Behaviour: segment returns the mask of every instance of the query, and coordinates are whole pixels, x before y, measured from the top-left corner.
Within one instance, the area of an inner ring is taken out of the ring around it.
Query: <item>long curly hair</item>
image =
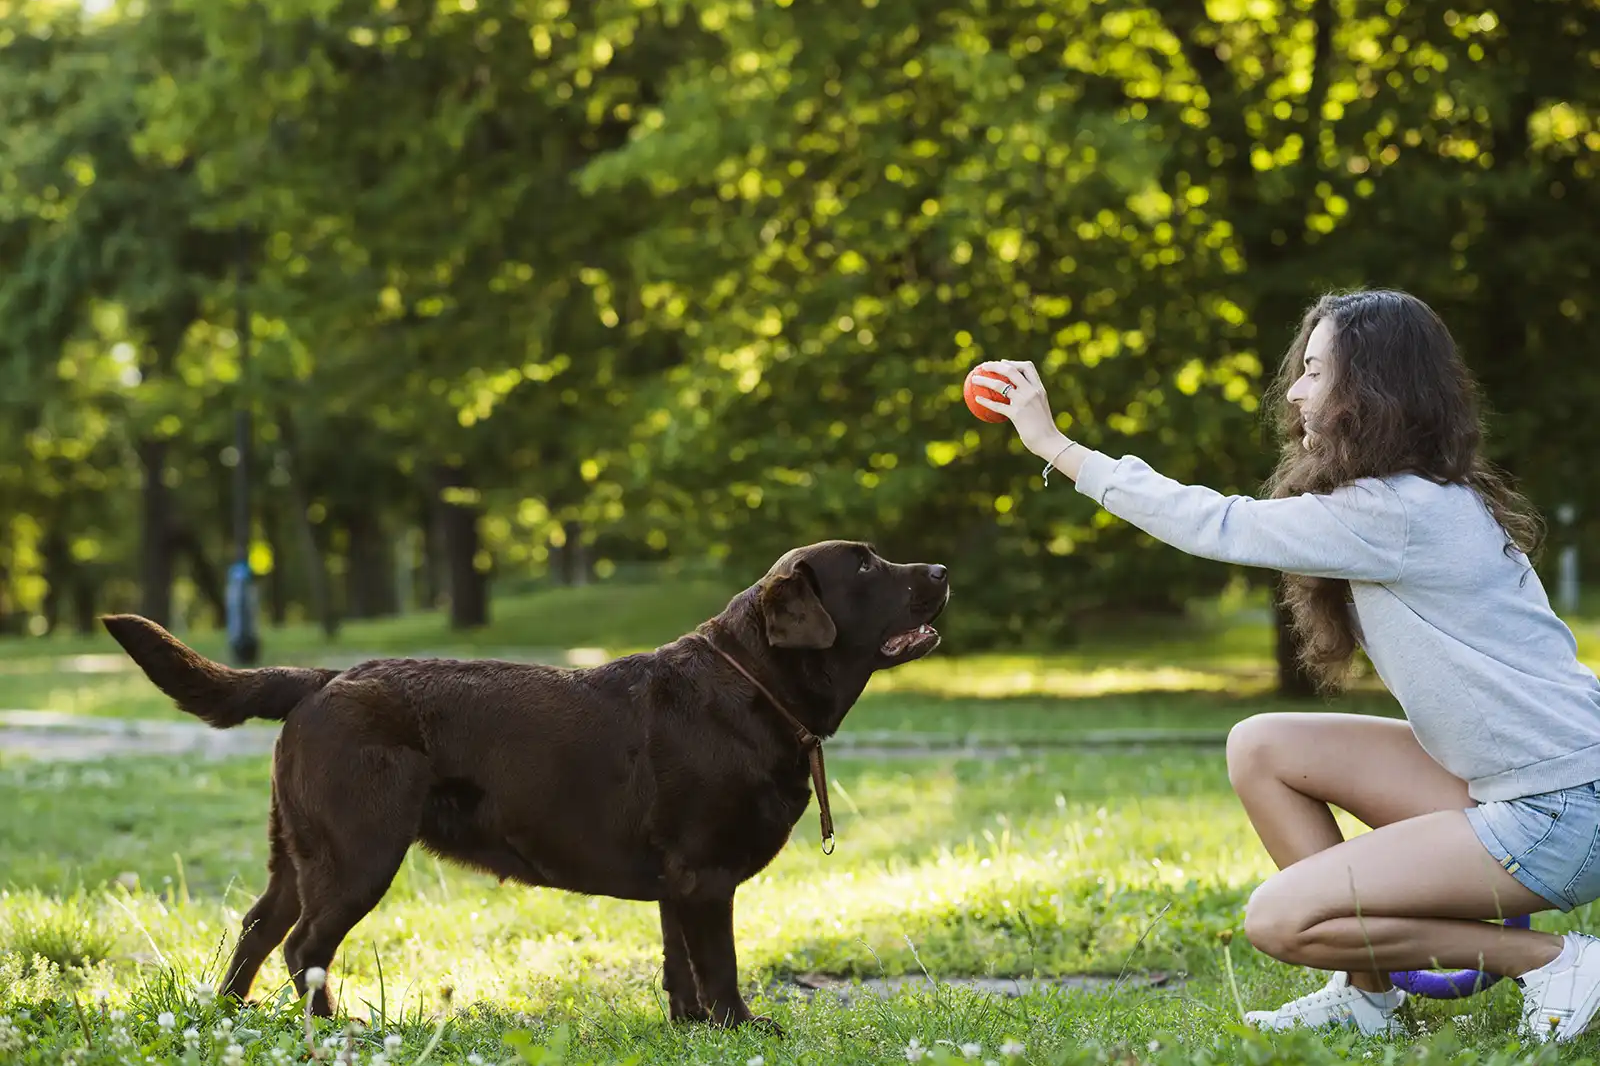
[[[1275,410],[1282,454],[1265,490],[1271,497],[1326,493],[1359,479],[1412,473],[1442,484],[1463,484],[1475,490],[1506,534],[1506,553],[1534,556],[1543,541],[1544,523],[1533,506],[1513,488],[1509,478],[1481,455],[1484,432],[1478,388],[1444,323],[1426,303],[1408,294],[1390,289],[1325,294],[1310,307],[1269,391],[1268,410]],[[1348,678],[1357,643],[1349,606],[1349,581],[1284,574],[1284,599],[1300,641],[1302,664],[1323,689],[1339,689]],[[1303,373],[1306,349],[1314,328],[1329,319],[1333,332],[1311,447],[1304,445],[1306,425],[1299,409],[1287,400],[1288,390]]]

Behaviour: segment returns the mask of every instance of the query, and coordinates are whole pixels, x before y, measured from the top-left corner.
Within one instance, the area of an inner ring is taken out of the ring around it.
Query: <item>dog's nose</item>
[[[928,573],[931,579],[937,582],[942,583],[946,581],[948,576],[948,570],[944,565],[938,564],[934,564],[929,567]]]

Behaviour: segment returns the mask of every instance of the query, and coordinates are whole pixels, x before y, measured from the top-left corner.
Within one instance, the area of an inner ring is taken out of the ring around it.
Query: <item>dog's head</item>
[[[764,621],[768,643],[779,648],[830,650],[847,661],[874,670],[892,667],[923,657],[937,647],[941,637],[931,624],[944,609],[950,593],[947,568],[937,564],[896,564],[883,559],[870,544],[835,539],[791,550],[776,562],[759,584],[757,603]]]

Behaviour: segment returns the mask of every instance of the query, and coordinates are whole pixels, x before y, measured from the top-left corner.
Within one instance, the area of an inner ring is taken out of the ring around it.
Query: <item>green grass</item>
[[[1321,982],[1259,956],[1237,933],[1246,896],[1271,868],[1229,788],[1217,746],[1081,744],[1136,730],[1221,732],[1247,713],[1290,706],[1270,697],[1269,635],[1259,621],[1235,614],[1107,631],[1064,654],[958,656],[951,650],[878,679],[829,750],[839,851],[821,855],[813,810],[771,868],[740,890],[737,917],[741,971],[751,1003],[784,1025],[786,1037],[668,1025],[660,992],[657,917],[648,905],[506,886],[412,853],[385,902],[351,934],[333,972],[345,1018],[316,1026],[315,1042],[349,1037],[364,1064],[409,1063],[463,1062],[822,1063],[963,1062],[961,1046],[978,1044],[977,1061],[1047,1063],[1579,1062],[1600,1047],[1600,1036],[1559,1051],[1522,1049],[1513,1038],[1517,992],[1505,983],[1472,1001],[1419,1004],[1414,1038],[1389,1042],[1323,1035],[1261,1036],[1239,1026],[1238,1007],[1272,1006]],[[276,1063],[306,1059],[305,1025],[275,954],[256,986],[262,1005],[234,1011],[195,991],[214,982],[264,875],[267,760],[120,759],[90,764],[42,764],[0,760],[0,1019],[0,1062]],[[601,648],[607,653],[660,643],[720,607],[725,592],[708,585],[655,589],[618,585],[511,598],[497,606],[497,627],[463,641],[430,616],[352,627],[334,649],[303,628],[269,635],[273,661],[319,662],[351,652]],[[116,651],[108,640],[0,644],[0,705],[130,717],[178,717],[136,672],[82,672],[112,660],[68,658]],[[1121,985],[1002,998],[930,982],[887,1000],[794,996],[792,979],[811,972],[855,978],[924,973],[936,982],[972,975],[1123,977]],[[1053,745],[994,760],[908,750],[926,741],[1042,741]],[[1360,713],[1395,714],[1386,695],[1364,690],[1338,705]],[[1593,908],[1535,919],[1544,930],[1589,926]],[[1574,623],[1590,662],[1600,656],[1600,631]],[[216,634],[194,638],[201,650],[223,654]],[[1154,973],[1172,977],[1158,989],[1135,980]],[[907,748],[892,759],[865,750]]]
[[[678,1029],[665,1023],[660,999],[656,915],[648,905],[505,886],[413,853],[384,903],[352,933],[333,969],[341,1004],[378,1034],[400,1033],[410,1062],[443,1020],[445,1061],[507,1058],[506,1034],[528,1028],[537,1044],[568,1031],[576,1061],[713,1062],[904,1062],[907,1043],[981,1043],[991,1059],[1008,1040],[1024,1045],[1027,1062],[1087,1061],[1085,1048],[1129,1046],[1145,1061],[1180,1061],[1207,1048],[1216,1061],[1332,1061],[1346,1044],[1335,1038],[1255,1038],[1237,1028],[1234,989],[1247,1007],[1271,1004],[1316,984],[1315,977],[1269,962],[1236,937],[1245,898],[1270,867],[1227,787],[1220,751],[1058,753],[994,761],[931,758],[884,763],[840,757],[832,761],[840,849],[823,857],[809,816],[771,869],[740,890],[737,919],[743,979],[753,1004],[786,1026],[788,1037]],[[168,1010],[209,1033],[222,1014],[188,988],[217,978],[244,910],[264,881],[266,760],[246,759],[199,766],[170,760],[127,760],[97,765],[16,765],[0,772],[1,846],[10,894],[0,899],[0,1009],[48,1044],[83,1046],[82,1024],[107,1049],[120,1027],[163,1062],[181,1059],[182,1035],[162,1035],[156,1017]],[[847,975],[1184,975],[1173,987],[1040,993],[1009,1001],[950,988],[851,1005],[782,995],[784,981],[811,972]],[[1516,994],[1504,985],[1466,1004],[1425,1003],[1418,1025],[1486,1052],[1508,1046]],[[234,1032],[250,1031],[244,1061],[269,1062],[272,1047],[303,1050],[303,1024],[285,997],[282,959],[274,956],[257,987],[267,1006],[238,1014]],[[1355,1051],[1426,1059],[1403,1042],[1355,1041]],[[1587,910],[1538,922],[1551,930],[1587,924]],[[42,944],[53,949],[55,964],[34,959]],[[1149,1054],[1154,1040],[1176,1057]]]

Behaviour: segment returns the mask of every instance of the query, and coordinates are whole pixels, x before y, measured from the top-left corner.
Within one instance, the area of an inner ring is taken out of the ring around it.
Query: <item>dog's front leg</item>
[[[712,1017],[702,1001],[684,933],[678,904],[669,900],[661,900],[660,908],[664,964],[663,984],[668,996],[671,1021],[707,1021]]]
[[[730,1028],[754,1021],[778,1033],[778,1026],[770,1018],[753,1016],[739,993],[733,922],[733,898],[731,894],[725,898],[701,899],[677,902],[676,906],[703,1004],[713,1023]]]

